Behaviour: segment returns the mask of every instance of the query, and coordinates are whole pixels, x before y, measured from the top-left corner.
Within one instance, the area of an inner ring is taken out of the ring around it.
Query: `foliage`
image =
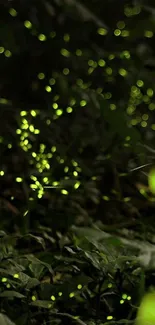
[[[1,1],[0,8],[1,27],[0,32],[0,156],[0,266],[1,278],[0,295],[1,299],[0,316],[2,325],[10,324],[5,314],[16,324],[70,324],[75,323],[83,325],[129,323],[134,320],[139,302],[146,288],[153,284],[154,256],[154,136],[155,129],[154,116],[155,105],[154,94],[154,68],[155,64],[154,49],[154,4],[150,1],[142,0],[123,2],[119,0],[99,1],[53,0]]]

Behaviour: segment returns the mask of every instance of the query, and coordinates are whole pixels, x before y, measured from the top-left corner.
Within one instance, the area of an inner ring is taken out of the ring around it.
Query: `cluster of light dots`
[[[31,136],[35,136],[40,133],[39,129],[35,128],[35,124],[30,124],[27,118],[27,111],[21,111],[21,123],[20,128],[15,131],[20,137],[20,146],[25,151],[32,150],[32,157],[31,163],[34,164],[35,160],[35,166],[40,173],[51,168],[49,160],[53,157],[53,148],[56,152],[56,147],[53,147],[49,153],[45,153],[46,146],[43,144],[40,145],[40,151],[36,153],[32,149]],[[149,116],[148,114],[144,114],[136,116],[136,109],[141,103],[145,103],[150,111],[155,110],[155,103],[153,102],[154,90],[151,88],[146,89],[146,94],[140,90],[144,87],[144,80],[137,80],[137,83],[131,87],[130,97],[127,109],[127,114],[132,117],[130,122],[132,126],[139,124],[144,128],[148,125]],[[108,59],[100,58],[96,61],[92,59],[88,59],[88,76],[97,68],[103,68],[103,70],[109,77],[113,75],[113,69],[108,64],[108,62],[114,59],[118,55],[109,54]],[[114,36],[128,37],[130,34],[126,27],[125,21],[118,21],[116,28],[113,32]],[[59,118],[64,112],[58,103],[59,96],[58,95],[53,98],[51,105],[54,111],[53,119]],[[70,35],[66,33],[63,37],[63,39],[66,45],[60,50],[60,54],[65,58],[69,58],[72,54],[67,48],[67,43],[70,42]],[[131,17],[137,15],[141,12],[140,6],[128,7],[130,6],[125,6],[124,13],[127,17]],[[72,99],[67,107],[66,106],[65,112],[69,113],[73,112],[75,103],[82,107],[87,106],[87,102],[84,98],[77,104],[75,99]],[[34,183],[29,186],[34,190],[37,190],[40,198],[43,194],[43,187],[37,178],[32,176]],[[55,76],[52,76],[45,86],[45,91],[48,93],[52,93],[53,88],[56,84],[57,80]],[[53,31],[48,36],[44,34],[38,34],[37,36],[39,41],[43,42],[50,38],[54,38],[57,32]],[[85,83],[80,77],[75,83],[82,89],[86,89],[90,87],[92,83]],[[104,96],[104,98],[108,100],[112,99],[112,94],[109,92],[104,92],[104,88],[99,88],[95,90]],[[123,50],[118,56],[122,59],[130,60],[131,55],[129,50]],[[128,72],[124,67],[120,67],[117,72],[120,76],[124,78],[128,76]],[[97,29],[97,34],[102,37],[106,37],[108,30],[101,27]],[[50,185],[48,177],[43,177],[43,184],[59,187],[59,182],[54,182]],[[33,24],[28,20],[24,20],[24,27],[33,32]],[[11,56],[11,52],[3,47],[1,45],[0,50],[0,54],[5,53],[3,54],[7,57]],[[39,72],[37,77],[39,81],[46,80],[45,72]],[[143,35],[147,38],[153,37],[153,32],[149,30],[145,30]],[[19,13],[12,7],[9,11],[10,15],[15,18]],[[74,52],[77,57],[81,57],[83,53],[82,49],[78,49]],[[110,110],[116,110],[118,106],[114,103],[109,103]],[[67,76],[70,72],[67,67],[63,69],[62,73]],[[66,174],[66,178],[69,170],[69,166],[64,166],[64,171]],[[65,189],[61,189],[61,193],[64,195],[68,195],[68,191]],[[38,113],[34,110],[30,112],[34,119],[37,114]],[[74,170],[73,174],[74,178],[78,176],[78,170]],[[75,189],[80,186],[80,182],[76,182],[74,186]],[[46,120],[47,125],[51,125],[51,118]],[[108,201],[110,198],[106,196],[103,196],[103,200]],[[22,182],[22,178],[18,177],[16,179],[17,182]],[[127,139],[124,146],[130,146],[130,145]],[[59,163],[63,163],[63,159],[58,158]],[[0,175],[4,176],[4,171],[0,170]],[[155,124],[151,125],[152,130],[155,130]],[[131,198],[124,198],[125,202]]]
[[[58,297],[54,296],[56,295],[51,295],[50,300],[51,298],[52,304],[48,302],[48,308],[52,308],[53,307],[53,303],[56,302],[57,298],[61,298],[63,296],[63,292],[59,291],[61,292],[58,292]],[[77,290],[69,293],[69,298],[71,299],[77,296],[79,291],[83,289],[83,285],[82,284],[78,284],[77,286]],[[120,304],[124,304],[125,301],[130,301],[132,297],[124,293],[122,296],[120,300]],[[1,280],[2,283],[4,283],[7,289],[10,289],[11,287],[10,283],[8,283],[8,278],[4,277]],[[20,279],[20,275],[18,273],[14,273],[16,274],[13,274],[14,279]],[[32,295],[31,299],[33,302],[37,301],[37,297],[36,295]],[[113,318],[113,316],[111,315],[109,315],[105,318],[108,320],[112,320]],[[109,283],[108,286],[109,289],[111,289],[113,285],[111,284],[113,283]],[[79,317],[80,316],[75,316],[75,319],[78,319]]]
[[[8,58],[12,56],[12,52],[10,50],[6,49],[2,46],[0,46],[0,54],[4,54],[6,58],[7,57]]]
[[[31,148],[30,154],[31,152],[32,159],[30,160],[30,164],[35,166],[36,169],[39,173],[42,179],[41,182],[37,177],[33,175],[30,176],[32,183],[30,184],[30,188],[37,193],[39,199],[43,197],[45,187],[52,188],[59,188],[62,195],[68,195],[69,191],[67,189],[61,188],[61,185],[59,181],[53,181],[51,184],[48,176],[42,177],[43,171],[49,171],[51,168],[50,164],[50,160],[55,156],[59,164],[64,165],[64,171],[65,175],[64,179],[68,179],[70,175],[70,170],[69,166],[65,166],[65,162],[63,158],[60,157],[57,153],[57,147],[52,145],[50,152],[47,152],[45,143],[40,143],[39,152],[34,152],[31,142],[30,144],[31,135],[37,135],[41,132],[35,128],[35,121],[32,125],[29,121],[31,116],[31,121],[34,117],[34,120],[39,113],[39,112],[33,110],[29,112],[23,111],[20,112],[21,119],[21,123],[20,127],[16,131],[17,135],[19,135],[20,139],[20,145],[23,150],[27,151]],[[72,173],[72,177],[75,181],[73,187],[75,190],[78,189],[81,183],[78,179],[79,174],[82,170],[76,161],[72,160],[71,164],[73,168]],[[20,177],[16,177],[16,183],[22,183],[24,179]],[[85,105],[85,101],[83,100],[80,106]],[[2,176],[5,174],[1,170],[0,175]],[[74,104],[74,100],[72,99],[70,104]]]
[[[131,89],[129,101],[128,106],[126,111],[129,116],[131,116],[131,125],[135,125],[140,124],[143,128],[147,127],[149,118],[149,114],[141,114],[139,112],[137,117],[137,108],[139,105],[145,103],[143,104],[147,105],[149,111],[151,111],[155,110],[155,103],[153,100],[154,92],[155,91],[151,88],[144,89],[144,81],[142,80],[137,80],[136,85],[132,86]],[[153,123],[151,126],[152,130],[155,130],[155,126]]]

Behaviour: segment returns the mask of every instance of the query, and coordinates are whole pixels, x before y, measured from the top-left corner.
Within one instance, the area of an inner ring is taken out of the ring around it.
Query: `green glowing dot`
[[[145,189],[142,188],[139,190],[140,194],[145,195],[146,193]]]
[[[119,68],[119,74],[123,77],[125,77],[127,75],[127,71],[125,69],[121,68],[120,70]]]
[[[99,95],[100,94],[103,92],[103,88],[97,88],[96,91]]]
[[[52,295],[51,298],[52,301],[55,301],[56,300],[55,296]]]
[[[88,74],[90,75],[94,70],[93,66],[92,68],[91,66],[88,70]]]
[[[76,52],[77,57],[78,56],[82,56],[82,50],[81,49],[77,49]]]
[[[49,84],[53,86],[56,82],[54,78],[50,78],[49,83]]]
[[[66,109],[67,113],[72,113],[73,110],[72,107],[67,107]]]
[[[31,112],[30,112],[33,117],[35,117],[37,114],[35,110],[31,110]]]
[[[43,80],[45,78],[45,74],[41,72],[38,74],[38,79],[41,80]]]
[[[48,84],[45,88],[46,92],[50,93],[52,90],[52,89]]]
[[[147,122],[146,121],[142,121],[141,124],[141,125],[144,129],[147,125]]]
[[[108,57],[109,60],[112,60],[116,57],[115,56],[114,54],[110,54]]]
[[[44,34],[40,34],[39,36],[38,34],[38,39],[41,41],[46,41],[46,36]]]
[[[125,22],[123,21],[118,21],[117,24],[118,29],[122,29],[125,28]]]
[[[123,304],[124,302],[124,300],[120,300],[120,304]]]
[[[68,195],[68,191],[64,189],[62,189],[61,192],[63,195]]]
[[[95,65],[94,64],[94,61],[92,59],[88,61],[88,65],[91,66]]]
[[[128,295],[127,297],[127,294],[123,294],[122,297],[123,300],[127,299]]]
[[[32,301],[36,301],[37,300],[35,296],[34,295],[31,297]]]
[[[51,150],[53,153],[56,152],[56,147],[54,145],[51,149]]]
[[[150,99],[147,95],[145,95],[143,96],[143,100],[145,103],[149,103]]]
[[[148,120],[149,116],[148,114],[143,114],[142,117],[143,120],[146,121]]]
[[[87,104],[86,100],[81,100],[80,102],[80,106],[83,107],[87,105]]]
[[[63,38],[65,42],[69,42],[70,38],[70,35],[69,34],[65,34]]]
[[[19,278],[19,274],[14,274],[13,277],[15,278]]]
[[[17,182],[19,183],[23,181],[23,179],[19,177],[17,177],[16,179],[16,183]]]
[[[127,202],[131,201],[131,198],[130,197],[126,197],[122,200],[125,202]]]
[[[30,21],[26,20],[24,23],[24,25],[27,29],[31,29],[32,27],[32,23]]]
[[[3,283],[7,282],[7,278],[3,277],[5,278],[1,278],[3,279],[1,280]]]
[[[78,290],[81,290],[82,289],[82,285],[80,283],[77,287]]]
[[[20,114],[22,117],[27,115],[27,112],[25,111],[21,111]]]
[[[154,93],[153,89],[149,88],[148,90],[147,88],[147,95],[150,97],[152,97]]]
[[[12,54],[11,51],[7,50],[5,50],[4,55],[7,57],[11,57]]]
[[[78,166],[78,163],[77,162],[73,160],[72,163],[73,166],[76,167]]]
[[[108,201],[110,200],[108,196],[102,196],[103,200]]]
[[[108,288],[112,288],[112,283],[109,283],[108,286]]]
[[[155,132],[155,124],[152,124],[151,126],[152,130],[154,130]]]
[[[113,316],[107,316],[107,320],[112,320],[113,318]]]
[[[8,148],[11,149],[12,148],[12,144],[8,144]]]
[[[143,87],[144,86],[144,82],[141,80],[137,80],[137,83],[136,83],[138,87]]]
[[[16,17],[17,16],[17,12],[14,8],[10,8],[9,13],[12,17]]]
[[[128,296],[127,299],[129,302],[131,300],[131,296]]]
[[[130,52],[126,50],[122,52],[121,55],[122,56],[126,58],[126,59],[130,59]]]
[[[59,292],[58,295],[60,298],[62,296],[62,292]]]
[[[58,107],[58,104],[57,103],[53,103],[52,107],[55,109],[59,108]]]
[[[129,32],[128,30],[122,30],[121,35],[123,37],[128,37],[130,33]]]
[[[59,109],[57,109],[56,114],[57,116],[61,116],[63,114],[63,110]]]
[[[80,185],[80,182],[78,182],[74,184],[74,189],[78,189]]]
[[[4,176],[4,171],[0,171],[0,176]]]
[[[31,125],[29,127],[30,132],[34,132],[34,127],[35,126]]]
[[[154,34],[153,33],[152,31],[147,30],[144,32],[144,36],[148,38],[152,38]]]
[[[69,297],[72,298],[76,295],[72,292],[72,293],[69,294]]]
[[[8,289],[12,286],[8,283],[6,286]]]
[[[106,62],[102,59],[101,58],[98,62],[98,64],[100,67],[104,67],[106,64]]]
[[[121,30],[119,29],[115,29],[114,32],[115,37],[116,36],[120,36],[121,34]]]
[[[63,70],[63,74],[66,75],[68,75],[70,71],[69,70],[68,68],[64,68]]]
[[[112,110],[116,110],[117,106],[116,108],[116,105],[111,103],[110,106],[111,111]]]
[[[149,171],[148,182],[149,188],[152,193],[155,194],[155,169],[153,169],[155,168],[151,169],[150,173]]]
[[[113,74],[112,68],[108,67],[106,68],[106,72],[108,75],[112,75],[112,72]]]
[[[0,47],[0,54],[4,53],[4,49],[5,51],[4,47]]]
[[[104,28],[99,28],[97,31],[98,34],[102,36],[108,35],[107,34],[107,30]]]
[[[150,111],[151,109],[151,111],[154,110],[155,110],[155,103],[150,103],[148,107]]]
[[[62,56],[63,55],[65,57],[69,57],[70,55],[70,53],[67,49],[63,48],[62,48],[60,52]]]
[[[73,106],[76,104],[76,101],[73,97],[70,101],[70,105]]]

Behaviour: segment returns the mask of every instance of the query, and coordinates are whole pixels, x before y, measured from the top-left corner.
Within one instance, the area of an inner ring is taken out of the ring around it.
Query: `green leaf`
[[[44,268],[43,264],[39,263],[31,263],[29,266],[30,269],[34,276],[38,279],[39,279],[44,269]]]
[[[37,300],[30,303],[31,306],[37,306],[37,307],[49,309],[52,305],[53,304],[52,301]]]
[[[40,280],[39,282],[38,279],[34,278],[30,278],[27,282],[26,287],[26,289],[30,289],[34,288],[40,284]]]
[[[29,237],[33,239],[39,243],[43,248],[45,251],[46,245],[45,247],[45,242],[43,238],[39,236],[35,236],[31,234],[27,234],[24,236],[22,237]]]
[[[19,293],[19,292],[8,290],[6,291],[4,291],[4,292],[0,294],[0,297],[17,298],[21,298],[19,299],[24,298],[26,297],[24,295]]]
[[[15,325],[15,323],[10,320],[7,316],[1,313],[0,314],[0,324],[3,325]]]

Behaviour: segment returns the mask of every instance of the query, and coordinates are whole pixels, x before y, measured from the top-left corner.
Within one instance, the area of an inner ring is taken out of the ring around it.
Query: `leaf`
[[[84,252],[84,254],[89,261],[90,261],[93,266],[99,270],[100,270],[100,262],[96,255],[90,252]]]
[[[102,231],[97,229],[93,229],[86,227],[80,228],[73,226],[72,228],[73,232],[75,232],[78,236],[92,239],[93,240],[100,241],[102,239],[106,238],[106,233]]]
[[[30,278],[27,283],[26,285],[26,289],[30,289],[34,288],[40,284],[40,280],[39,282],[36,278]]]
[[[17,298],[25,298],[25,296],[24,295],[19,293],[19,292],[8,290],[6,291],[4,291],[4,292],[0,294],[0,297]]]
[[[0,324],[3,325],[15,325],[15,323],[14,323],[5,315],[1,313],[0,314]]]
[[[24,236],[22,237],[29,237],[35,240],[40,244],[41,244],[41,245],[45,251],[46,248],[45,243],[45,242],[43,238],[39,236],[36,236],[31,234],[27,234]]]
[[[30,303],[31,306],[37,306],[37,307],[49,309],[52,305],[53,304],[52,301],[37,300]]]
[[[64,246],[66,247],[64,248],[70,253],[73,255],[77,254],[75,253],[77,252],[73,251],[73,249],[69,247]]]
[[[39,278],[42,273],[44,269],[44,266],[40,263],[31,263],[29,266],[30,269],[34,276],[38,279],[39,279]]]
[[[27,254],[26,257],[29,261],[37,264],[37,263],[46,267],[51,274],[53,275],[54,272],[53,271],[52,266],[51,268],[50,264],[44,262],[38,259],[33,255],[31,254]]]

